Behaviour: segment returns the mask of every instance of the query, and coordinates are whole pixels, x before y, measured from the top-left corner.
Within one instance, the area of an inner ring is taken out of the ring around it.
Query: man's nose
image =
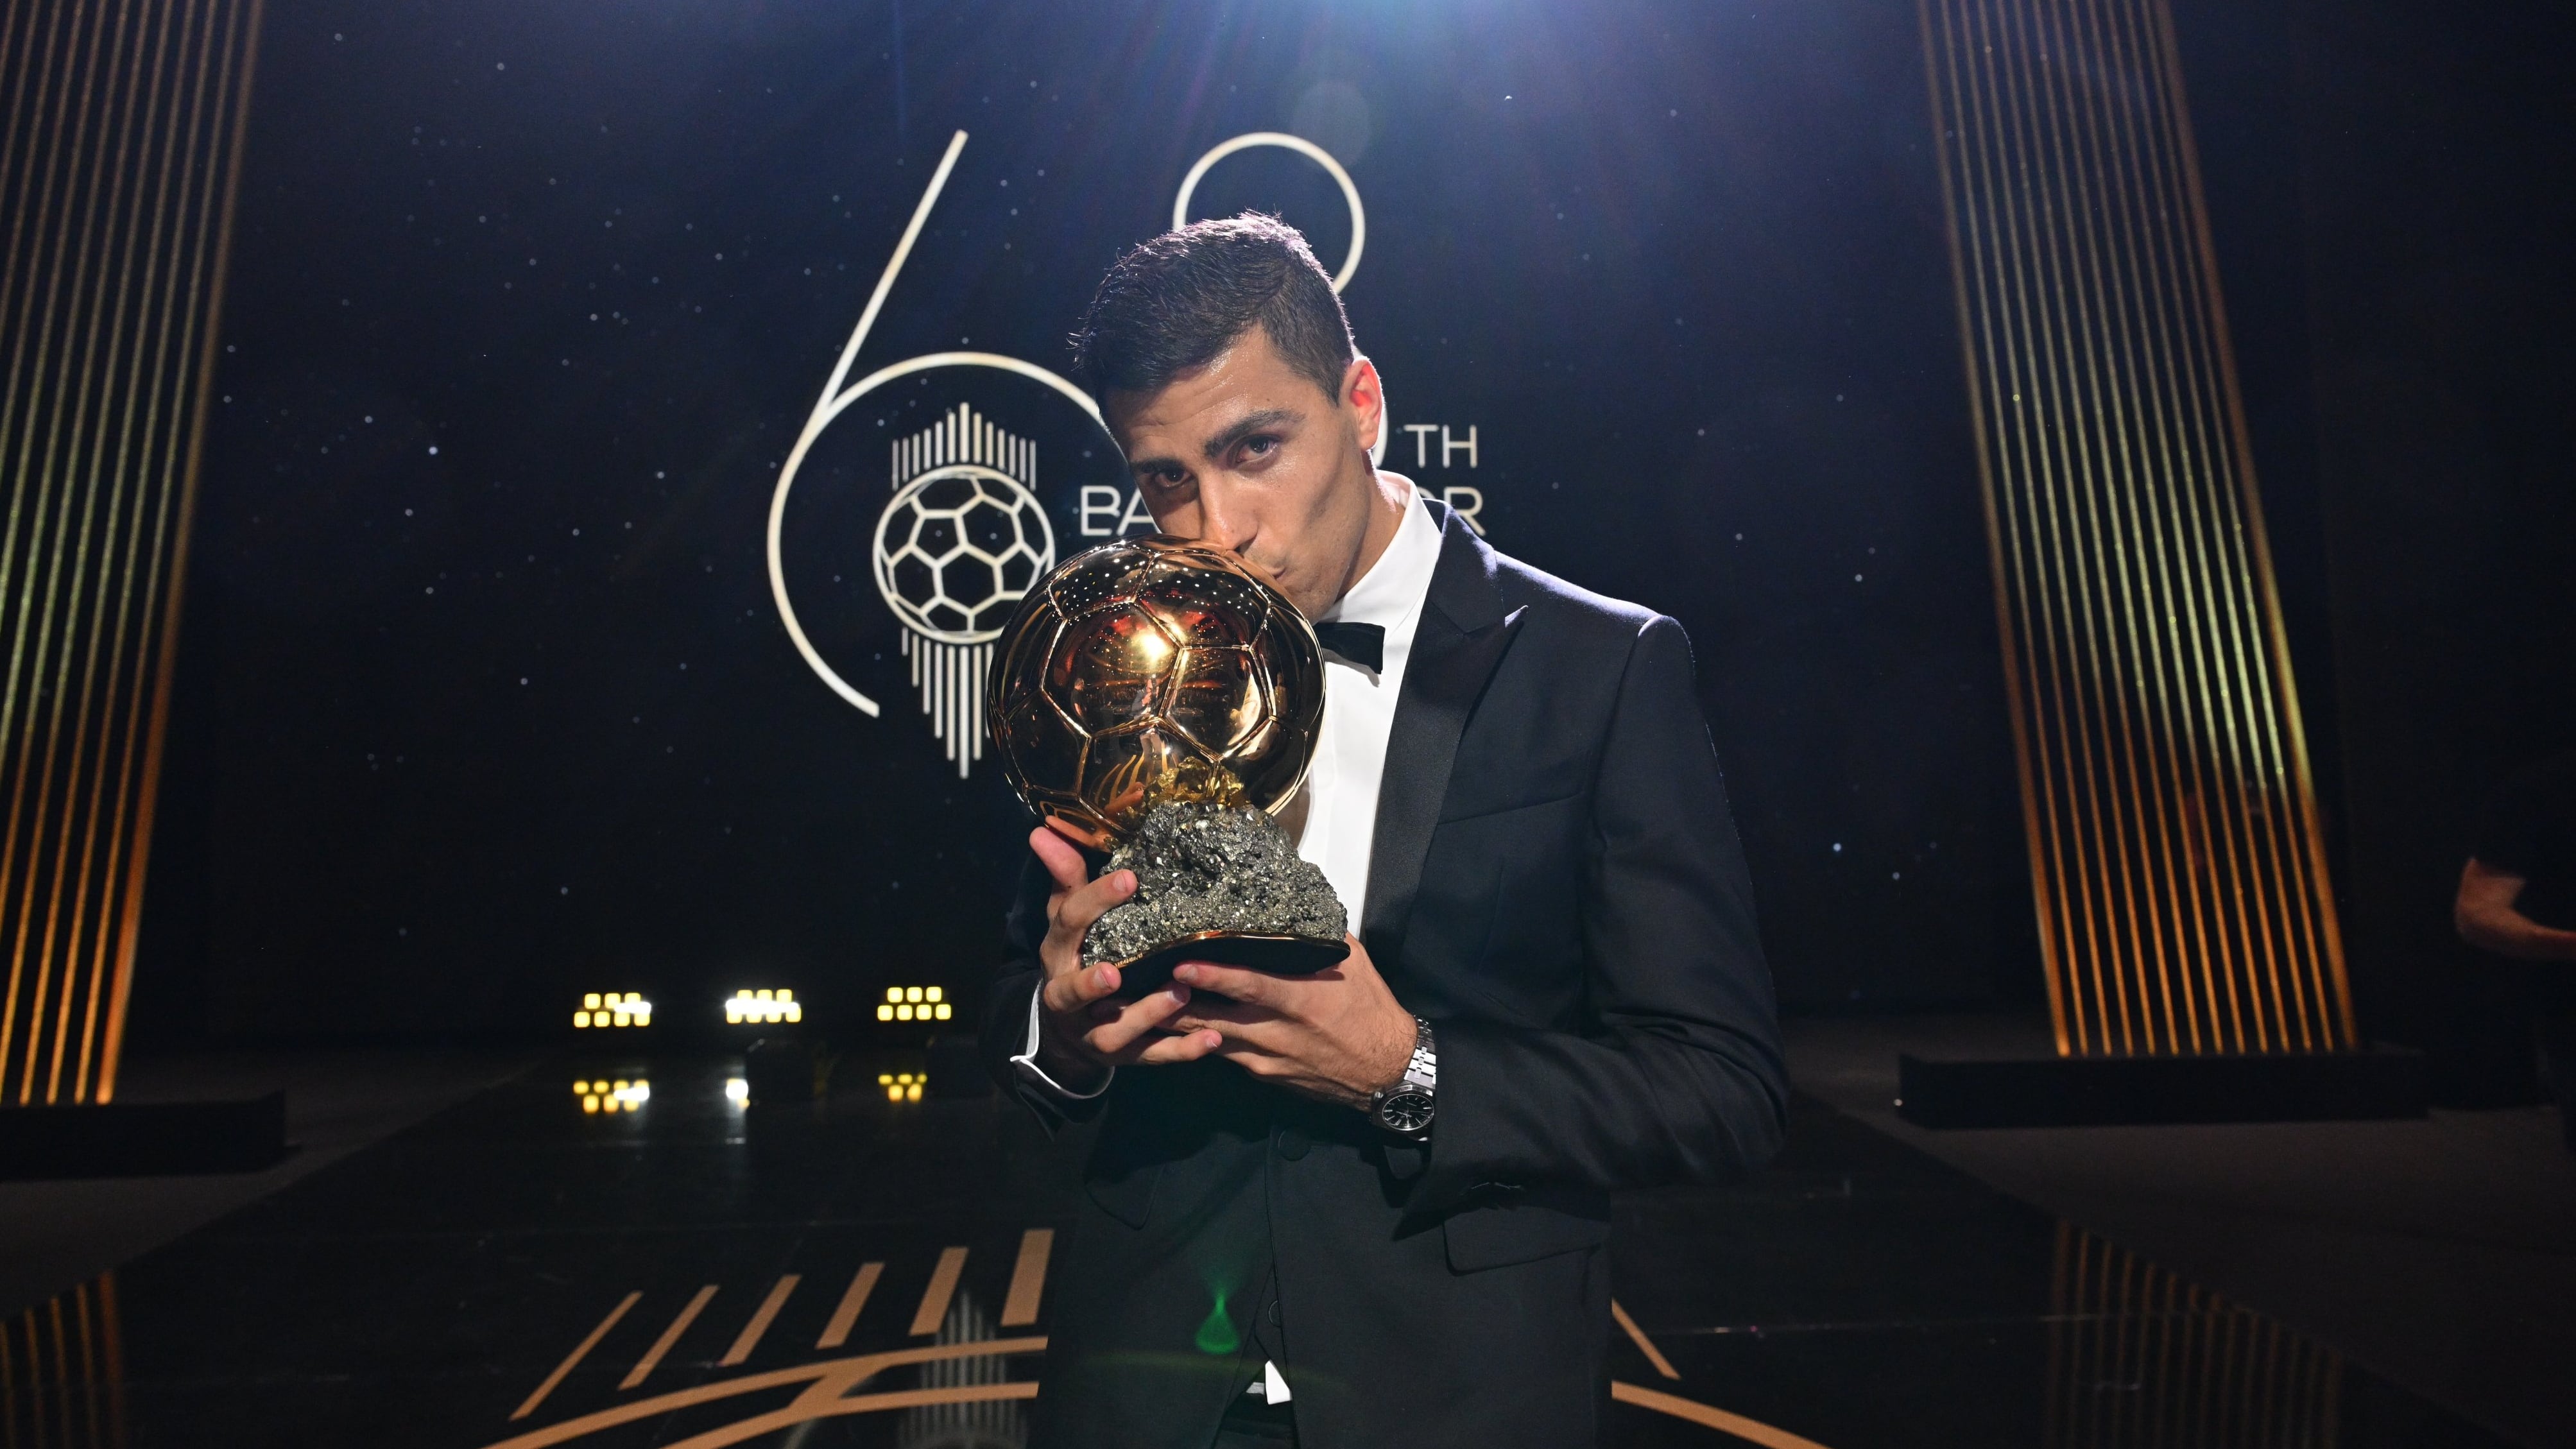
[[[1195,541],[1219,546],[1240,554],[1249,547],[1258,530],[1254,511],[1240,491],[1221,481],[1201,480],[1198,492],[1198,527]]]

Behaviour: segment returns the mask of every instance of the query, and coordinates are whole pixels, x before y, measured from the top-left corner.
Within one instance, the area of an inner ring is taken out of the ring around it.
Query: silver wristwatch
[[[1435,1112],[1437,1067],[1433,1030],[1429,1021],[1416,1015],[1416,1037],[1412,1053],[1400,1081],[1371,1095],[1370,1115],[1379,1126],[1393,1134],[1417,1140],[1428,1135]]]

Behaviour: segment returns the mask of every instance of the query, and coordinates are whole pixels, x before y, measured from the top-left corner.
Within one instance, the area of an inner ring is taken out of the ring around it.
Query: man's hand
[[[1416,1024],[1379,975],[1361,942],[1349,937],[1350,954],[1336,966],[1308,976],[1283,976],[1202,962],[1185,963],[1175,971],[1175,980],[1201,993],[1169,1019],[1171,1029],[1189,1033],[1193,1042],[1212,1034],[1222,1039],[1215,1051],[1257,1077],[1322,1100],[1365,1109],[1374,1092],[1400,1081],[1415,1044]]]
[[[1101,914],[1131,896],[1137,885],[1132,872],[1122,871],[1091,881],[1079,849],[1043,825],[1033,832],[1029,844],[1056,884],[1048,903],[1049,930],[1038,952],[1044,976],[1040,989],[1040,1062],[1051,1078],[1072,1090],[1093,1091],[1113,1065],[1178,1063],[1206,1056],[1223,1044],[1218,1032],[1168,1028],[1167,1023],[1192,999],[1189,987],[1175,984],[1128,1004],[1114,1000],[1122,976],[1115,966],[1082,967],[1081,944],[1087,929]]]
[[[2455,902],[2455,926],[2459,935],[2470,944],[2511,959],[2540,962],[2576,962],[2576,932],[2549,927],[2521,913],[2516,905],[2528,879],[2471,858],[2465,865]]]

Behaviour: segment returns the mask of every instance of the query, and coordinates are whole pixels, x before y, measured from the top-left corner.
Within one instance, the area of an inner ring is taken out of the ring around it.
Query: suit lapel
[[[1375,820],[1362,937],[1383,968],[1395,962],[1451,775],[1460,738],[1487,683],[1507,649],[1523,610],[1505,613],[1494,580],[1495,558],[1463,521],[1441,505],[1431,504],[1442,525],[1442,548],[1408,660],[1389,740]]]

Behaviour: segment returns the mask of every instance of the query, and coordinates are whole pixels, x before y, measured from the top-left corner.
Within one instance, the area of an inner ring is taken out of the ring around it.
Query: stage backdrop
[[[552,1029],[585,991],[635,990],[694,1020],[737,987],[788,987],[829,1017],[911,982],[969,995],[990,970],[1025,822],[977,745],[967,684],[990,599],[1027,569],[1143,523],[1097,424],[1049,380],[1094,280],[1121,248],[1167,227],[1193,165],[1229,139],[1274,132],[1200,172],[1190,215],[1272,209],[1308,231],[1387,381],[1395,425],[1384,462],[1471,513],[1497,546],[1578,583],[1676,615],[1689,629],[1785,1000],[1812,1009],[2038,996],[2028,889],[1916,14],[1873,0],[1767,5],[826,3],[822,0],[325,0],[270,11],[244,184],[138,1014],[255,1034]],[[934,180],[937,196],[853,358],[844,350]],[[943,468],[991,506],[948,517],[955,489],[898,490]],[[932,573],[951,523],[981,551]]]

